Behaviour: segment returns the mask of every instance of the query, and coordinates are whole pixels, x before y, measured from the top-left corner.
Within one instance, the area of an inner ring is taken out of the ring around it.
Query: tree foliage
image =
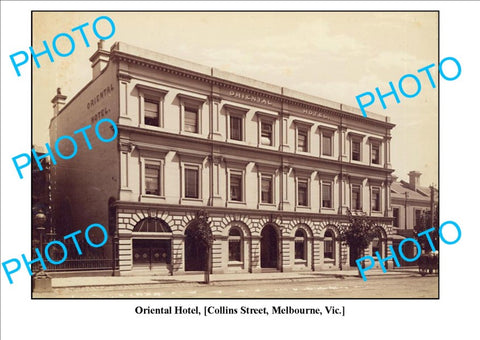
[[[361,215],[353,215],[350,210],[347,210],[348,217],[349,219],[349,223],[340,227],[340,236],[341,240],[345,242],[355,254],[359,255],[363,250],[369,246],[370,242],[374,239],[377,234],[376,227],[375,223],[364,213]]]
[[[431,248],[427,238],[425,235],[417,236],[424,231],[429,229],[433,227],[436,230],[428,233],[431,239],[433,244],[438,251],[439,247],[439,236],[438,232],[439,224],[439,218],[438,203],[435,203],[433,210],[433,219],[430,211],[423,211],[417,224],[414,228],[415,237],[424,251],[428,252]]]

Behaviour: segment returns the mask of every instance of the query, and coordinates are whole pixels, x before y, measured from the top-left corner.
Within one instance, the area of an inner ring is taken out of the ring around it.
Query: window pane
[[[295,259],[298,259],[305,260],[305,240],[303,239],[301,240],[295,240]]]
[[[393,222],[393,226],[395,227],[399,227],[399,210],[398,208],[394,208],[393,211],[393,218],[394,218]]]
[[[300,182],[299,180],[298,185],[298,205],[301,206],[307,206],[308,204],[308,183],[306,182]]]
[[[361,208],[360,193],[360,187],[358,186],[353,186],[352,191],[352,205],[353,209],[358,210],[362,209]]]
[[[261,144],[264,145],[272,145],[272,124],[270,123],[261,122]]]
[[[229,236],[241,236],[241,233],[239,229],[235,228],[231,228],[229,232]]]
[[[372,209],[375,211],[380,211],[380,194],[379,189],[375,188],[373,189],[372,190]]]
[[[307,146],[308,141],[307,138],[308,137],[307,130],[302,129],[298,129],[298,150],[301,151],[306,152],[308,151]]]
[[[331,156],[332,154],[332,135],[328,134],[323,134],[322,141],[322,154],[326,156]]]
[[[236,140],[243,140],[242,135],[242,118],[233,116],[230,116],[230,138]]]
[[[230,199],[234,201],[242,201],[242,176],[240,175],[233,175],[233,173],[230,177]]]
[[[330,208],[332,207],[331,194],[331,184],[329,183],[323,183],[322,186],[322,207]]]
[[[380,155],[379,146],[377,145],[372,145],[372,163],[377,164],[381,163],[380,162]]]
[[[144,122],[146,125],[159,126],[159,103],[151,100],[145,99],[144,102],[145,107],[144,110]]]
[[[334,244],[333,233],[329,230],[325,232],[324,237],[324,258],[327,259],[334,259]]]
[[[185,197],[188,198],[197,198],[199,197],[198,192],[198,170],[194,169],[185,169]]]
[[[154,166],[146,165],[145,168],[145,193],[148,194],[155,195],[159,195],[160,193],[159,186],[159,182],[160,172],[159,168]]]
[[[241,261],[241,241],[239,240],[229,240],[229,261]]]
[[[185,110],[185,131],[194,133],[198,133],[198,110],[197,108],[187,107],[186,105]]]
[[[360,142],[358,141],[352,141],[352,159],[358,161],[360,161]]]
[[[262,181],[261,190],[262,190],[261,195],[261,202],[264,203],[273,203],[272,196],[272,178],[270,177],[262,177]]]

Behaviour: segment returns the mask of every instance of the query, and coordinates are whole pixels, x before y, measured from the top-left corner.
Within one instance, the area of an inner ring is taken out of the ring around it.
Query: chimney
[[[57,93],[55,97],[51,100],[51,102],[53,105],[54,112],[54,116],[57,116],[58,114],[62,109],[65,105],[67,97],[67,96],[61,94],[61,88],[57,88]]]
[[[415,191],[417,190],[417,189],[420,185],[420,179],[421,173],[417,171],[411,171],[407,174],[409,175],[409,180],[410,188]]]
[[[391,175],[392,181],[393,182],[397,182],[398,178],[399,177],[393,174]]]
[[[109,57],[110,53],[106,50],[103,47],[104,40],[100,40],[97,45],[97,50],[90,58],[92,70],[92,79],[95,79],[103,70],[107,65],[109,61]]]

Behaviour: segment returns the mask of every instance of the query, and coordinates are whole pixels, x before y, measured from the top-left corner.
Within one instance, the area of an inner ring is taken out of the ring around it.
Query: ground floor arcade
[[[356,264],[346,244],[339,239],[339,226],[347,221],[346,216],[336,215],[327,216],[300,214],[263,213],[259,211],[235,211],[218,209],[202,210],[202,214],[207,214],[214,239],[209,259],[212,273],[249,273],[273,271],[315,271],[347,269]],[[120,275],[152,274],[171,275],[202,271],[205,267],[205,247],[200,244],[192,231],[198,220],[199,210],[184,207],[172,208],[119,204],[114,211],[117,231],[116,244]],[[365,251],[365,255],[374,254],[377,250],[384,257],[391,255],[388,246],[392,244],[391,225],[379,220],[377,225],[378,235]]]

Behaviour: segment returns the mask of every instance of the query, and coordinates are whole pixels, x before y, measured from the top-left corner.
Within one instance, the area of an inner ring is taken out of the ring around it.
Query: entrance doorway
[[[185,232],[185,271],[204,271],[206,267],[206,247],[195,239],[193,230],[194,226],[190,225]]]
[[[261,246],[260,244],[261,252],[261,268],[278,268],[278,236],[274,226],[269,224],[265,226],[262,230],[261,235]]]
[[[133,265],[138,268],[153,269],[160,267],[164,267],[170,263],[170,258],[171,250],[170,248],[171,240],[139,239],[133,239]]]

